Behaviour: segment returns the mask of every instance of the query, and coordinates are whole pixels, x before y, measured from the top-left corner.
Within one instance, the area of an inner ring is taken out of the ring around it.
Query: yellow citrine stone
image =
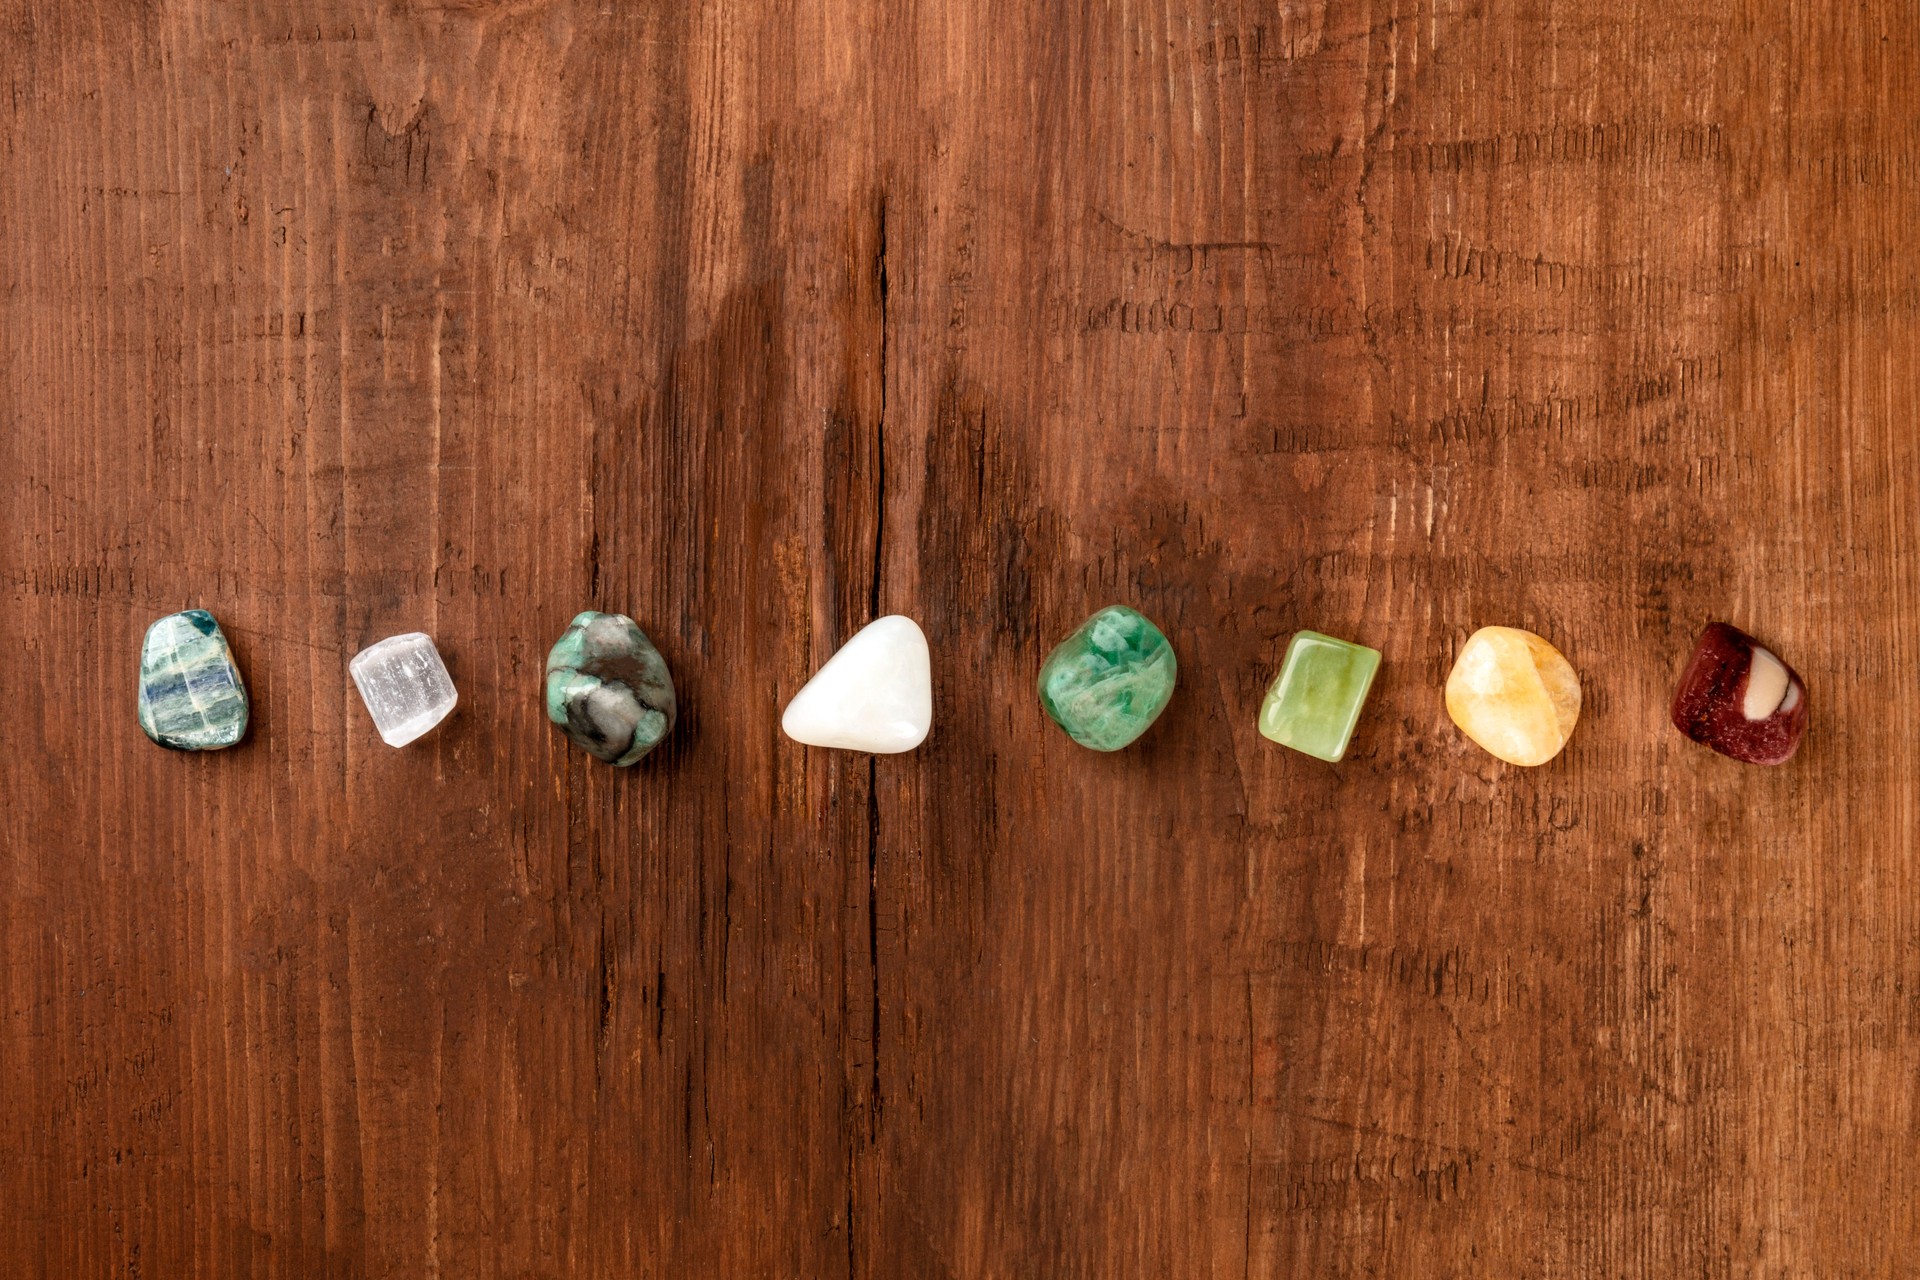
[[[1552,759],[1564,747],[1577,721],[1582,699],[1578,677],[1564,656],[1542,637],[1524,630],[1499,626],[1483,628],[1473,634],[1461,650],[1446,683],[1446,705],[1452,720],[1468,737],[1497,758],[1516,765],[1538,766]]]

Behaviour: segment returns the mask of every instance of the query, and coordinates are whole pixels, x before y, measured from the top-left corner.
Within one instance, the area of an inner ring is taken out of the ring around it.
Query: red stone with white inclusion
[[[1798,674],[1752,637],[1727,624],[1714,622],[1704,630],[1676,691],[1671,710],[1673,722],[1685,736],[1732,758],[1751,763],[1773,765],[1785,763],[1796,751],[1808,722],[1808,698]]]

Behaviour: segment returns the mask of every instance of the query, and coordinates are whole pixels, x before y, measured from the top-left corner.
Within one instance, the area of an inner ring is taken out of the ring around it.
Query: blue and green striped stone
[[[191,751],[216,750],[234,745],[245,735],[250,710],[244,686],[223,633],[211,613],[196,608],[162,617],[149,627],[142,647],[137,715],[141,728],[155,743],[171,749]]]
[[[1102,752],[1125,748],[1145,732],[1167,706],[1177,681],[1177,662],[1171,644],[1153,623],[1134,609],[1116,605],[1099,610],[1048,655],[1039,677],[1039,696],[1046,713],[1079,744]]]

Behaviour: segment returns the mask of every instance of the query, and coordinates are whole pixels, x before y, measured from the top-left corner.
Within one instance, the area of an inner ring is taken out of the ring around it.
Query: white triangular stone
[[[885,754],[908,751],[922,743],[931,728],[932,706],[929,647],[922,631],[912,619],[893,614],[874,621],[854,635],[789,702],[782,717],[782,729],[791,739],[810,745]]]

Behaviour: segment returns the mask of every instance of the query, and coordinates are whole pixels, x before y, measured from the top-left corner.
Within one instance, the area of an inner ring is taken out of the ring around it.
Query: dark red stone
[[[1751,763],[1773,765],[1786,762],[1796,752],[1808,721],[1808,697],[1798,674],[1773,652],[1739,629],[1723,623],[1712,623],[1704,630],[1674,696],[1671,712],[1673,723],[1687,737],[1732,758]],[[1756,648],[1764,650],[1787,670],[1787,688],[1777,708],[1760,720],[1747,719],[1744,706]]]

